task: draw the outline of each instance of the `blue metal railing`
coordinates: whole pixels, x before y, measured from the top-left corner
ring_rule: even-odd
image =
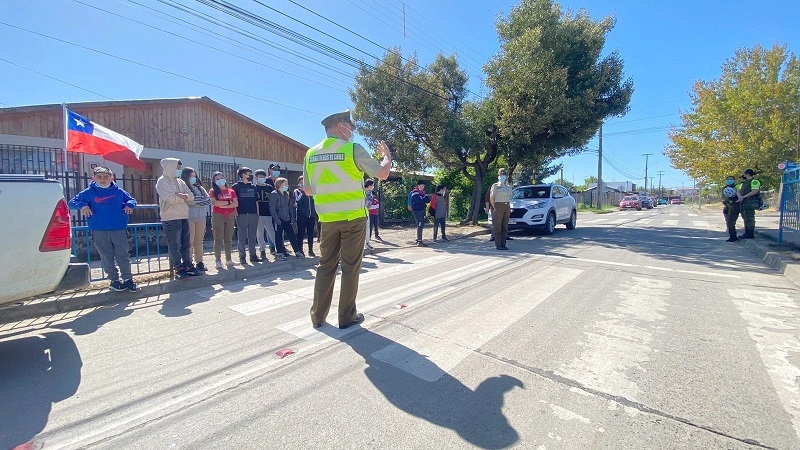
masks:
[[[161,242],[163,232],[162,223],[141,223],[137,224],[131,224],[127,227],[129,238],[132,238],[133,244],[129,251],[131,255],[131,270],[134,275],[152,273],[170,270],[167,245]],[[72,253],[78,261],[90,263],[91,271],[91,281],[103,280],[107,275],[98,256],[92,254],[91,233],[88,226],[72,227]]]
[[[791,232],[800,231],[800,188],[800,168],[795,164],[787,161],[784,165],[785,170],[782,176],[782,182],[781,201],[778,243],[783,243],[783,233],[785,230]]]

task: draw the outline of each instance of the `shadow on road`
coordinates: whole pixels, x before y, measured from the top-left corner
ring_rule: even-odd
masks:
[[[73,339],[65,332],[58,331],[45,333],[41,335],[5,341],[0,341],[0,413],[3,417],[0,421],[0,449],[10,449],[29,442],[44,429],[51,411],[52,404],[67,399],[76,393],[81,380],[82,360]]]
[[[368,378],[392,404],[403,411],[440,426],[452,429],[468,442],[483,449],[498,449],[507,447],[519,441],[519,435],[511,426],[502,411],[505,393],[516,387],[524,388],[523,383],[516,378],[506,375],[492,377],[483,381],[474,391],[441,369],[426,357],[396,342],[366,329],[365,331],[339,339],[362,356],[370,367],[364,370]],[[429,382],[376,358],[374,353],[392,345],[394,350],[406,355],[407,359],[415,362],[421,372],[443,374],[435,381]]]

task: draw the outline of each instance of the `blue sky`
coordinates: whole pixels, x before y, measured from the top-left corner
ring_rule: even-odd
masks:
[[[193,0],[27,0],[23,2],[0,1],[0,72],[6,82],[0,84],[0,107],[71,102],[207,96],[305,144],[312,145],[323,136],[319,120],[327,114],[352,107],[347,91],[352,86],[354,69],[343,62],[302,47],[264,29],[257,28]],[[649,175],[658,185],[658,171],[663,171],[662,184],[668,187],[689,187],[693,183],[685,174],[672,168],[663,153],[670,124],[679,124],[679,111],[690,107],[689,94],[694,81],[719,77],[721,64],[739,48],[782,43],[798,54],[800,5],[797,0],[743,1],[672,0],[657,2],[635,0],[561,1],[563,8],[587,10],[595,19],[614,14],[618,23],[607,39],[606,52],[618,51],[636,88],[627,116],[609,120],[604,127],[604,180],[644,182],[645,153],[649,153]],[[477,96],[484,95],[482,67],[500,48],[493,24],[498,15],[507,13],[516,2],[501,0],[338,0],[229,0],[232,4],[357,59],[371,63],[389,47],[400,47],[406,56],[416,51],[422,64],[430,63],[438,52],[455,53],[470,76],[470,90]],[[564,179],[578,183],[597,172],[597,154],[588,153],[564,159]],[[182,5],[227,23],[256,37],[257,41],[201,20],[167,4]],[[339,42],[309,27],[317,28],[346,43]],[[217,34],[184,25],[187,21]],[[596,150],[596,140],[588,146]]]

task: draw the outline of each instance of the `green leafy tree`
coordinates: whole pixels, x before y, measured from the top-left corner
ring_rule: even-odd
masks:
[[[371,69],[363,66],[356,78],[356,83],[350,94],[355,105],[353,117],[359,133],[373,146],[383,138],[391,145],[396,166],[401,172],[417,171],[435,166],[447,170],[459,170],[475,184],[466,221],[477,223],[477,213],[480,207],[481,189],[488,165],[497,158],[496,133],[493,112],[489,101],[474,103],[466,101],[468,79],[464,71],[460,69],[456,57],[439,55],[434,62],[427,67],[420,66],[415,55],[404,60],[399,49],[392,49]]]
[[[616,51],[602,58],[606,34],[612,30],[615,21],[611,16],[595,22],[583,8],[575,13],[561,10],[559,5],[550,0],[522,0],[507,17],[502,18],[495,24],[501,41],[501,51],[486,65],[487,83],[492,89],[502,150],[512,168],[518,164],[532,167],[537,179],[544,179],[561,168],[551,164],[557,159],[567,155],[579,153],[596,133],[605,117],[625,115],[633,89],[632,81],[623,79],[623,62]]]
[[[759,179],[766,188],[776,187],[780,182],[780,170],[776,167],[781,161],[797,159],[798,94],[800,90],[800,60],[784,46],[775,44],[770,50],[760,46],[736,51],[735,56],[725,61],[720,78],[706,82],[700,81],[695,83],[692,96],[692,108],[682,114],[682,123],[669,132],[670,143],[663,152],[670,158],[672,166],[703,182],[721,183],[728,175],[738,176],[748,166],[759,172]]]

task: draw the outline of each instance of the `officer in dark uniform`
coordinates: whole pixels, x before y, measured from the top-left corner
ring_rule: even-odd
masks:
[[[729,237],[725,242],[734,242],[738,241],[736,230],[736,223],[738,220],[741,210],[741,203],[739,203],[737,192],[738,188],[736,184],[734,176],[728,176],[725,185],[721,193],[723,204],[723,214],[725,218],[726,226]]]
[[[759,206],[758,196],[760,192],[761,185],[759,180],[755,179],[756,172],[752,169],[747,168],[742,175],[743,181],[740,188],[738,197],[741,205],[741,214],[744,221],[745,231],[743,235],[738,236],[739,239],[750,239],[754,238],[755,220],[755,212]]]

